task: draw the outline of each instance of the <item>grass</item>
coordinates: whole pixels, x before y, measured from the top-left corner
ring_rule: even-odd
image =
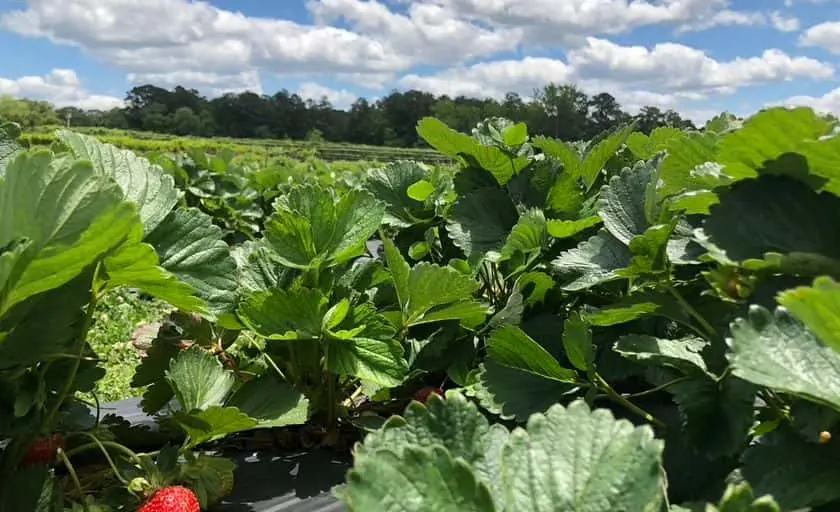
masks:
[[[160,320],[171,310],[171,306],[156,300],[141,299],[136,293],[125,289],[120,289],[110,292],[100,302],[94,315],[95,323],[89,334],[88,341],[101,360],[101,364],[106,370],[106,376],[97,383],[97,396],[101,402],[114,401],[141,395],[143,388],[132,388],[130,384],[136,366],[140,360],[139,354],[132,344],[131,335],[135,328],[143,324]]]

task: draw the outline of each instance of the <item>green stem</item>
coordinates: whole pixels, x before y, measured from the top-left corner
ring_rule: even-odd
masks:
[[[263,353],[263,356],[271,367],[273,368],[284,381],[289,382],[286,376],[273,360],[269,354]]]
[[[681,306],[690,316],[696,320],[705,331],[710,340],[717,338],[717,333],[713,326],[692,306],[687,302],[684,298],[670,283],[667,288]]]
[[[595,383],[614,401],[622,405],[633,412],[642,417],[647,421],[661,428],[666,428],[665,424],[651,415],[651,414],[634,404],[614,390],[601,376],[596,374],[595,379]]]
[[[58,395],[57,400],[48,413],[41,425],[43,429],[50,430],[61,406],[71,391],[83,357],[88,332],[92,326],[94,313],[97,307],[100,291],[97,287],[97,283],[100,267],[98,263],[92,279],[92,285],[91,298],[87,307],[84,321],[78,334],[75,347],[76,358],[69,374],[63,386]]]
[[[57,456],[59,457],[66,468],[80,497],[82,507],[85,512],[89,512],[89,508],[87,502],[83,488],[74,467],[65,452],[61,448],[57,448]]]
[[[646,396],[663,390],[675,384],[685,381],[690,380],[690,377],[684,376],[675,379],[653,388],[645,391],[633,394],[623,395],[627,398],[634,398]]]
[[[93,442],[78,446],[72,449],[67,451],[67,455],[71,457],[92,449],[98,448],[102,449],[109,448],[113,449],[125,455],[133,462],[139,461],[139,455],[121,444],[110,441],[101,441],[99,440],[91,434],[86,432],[82,434],[93,439]],[[146,455],[151,455],[147,453]]]
[[[115,464],[108,451],[101,441],[93,435],[89,433],[84,434],[92,439],[95,444],[99,447],[117,478],[124,485],[129,485],[129,482],[121,474]],[[138,460],[136,454],[130,450],[117,443],[111,443],[111,447],[119,447],[119,450],[125,453],[127,452],[131,454],[130,458],[134,461]]]

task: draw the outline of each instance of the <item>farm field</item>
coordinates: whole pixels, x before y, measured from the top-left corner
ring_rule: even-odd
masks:
[[[179,484],[193,489],[203,510],[221,503],[237,487],[237,463],[223,451],[271,431],[287,451],[321,449],[352,456],[352,468],[334,495],[352,511],[404,510],[503,511],[571,510],[636,512],[834,510],[840,506],[837,441],[840,407],[840,160],[836,122],[805,108],[773,108],[741,121],[723,114],[698,130],[661,127],[646,135],[628,124],[585,144],[529,135],[528,126],[494,117],[471,133],[458,132],[432,116],[418,122],[417,132],[440,158],[393,157],[371,148],[364,158],[328,162],[321,152],[274,146],[90,130],[23,133],[6,124],[0,137],[0,439],[11,440],[0,452],[0,510],[135,510],[155,488]],[[156,417],[167,439],[152,447],[137,445],[141,432],[99,410],[103,401],[142,396],[142,410]]]
[[[404,148],[310,141],[300,141],[269,139],[238,139],[223,137],[205,138],[188,136],[182,137],[143,131],[121,130],[92,127],[79,127],[72,130],[94,136],[100,141],[134,151],[174,152],[192,150],[214,153],[221,150],[228,150],[240,154],[248,154],[258,157],[273,157],[280,156],[300,159],[313,157],[326,161],[373,161],[386,162],[398,160],[412,160],[430,163],[450,163],[453,159],[433,149]],[[59,126],[45,126],[33,131],[22,134],[19,141],[26,146],[48,146],[56,140],[55,133]]]

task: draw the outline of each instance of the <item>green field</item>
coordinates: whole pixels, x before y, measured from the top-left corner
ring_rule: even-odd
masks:
[[[452,162],[451,158],[433,149],[387,147],[325,142],[264,139],[251,139],[185,137],[141,131],[119,130],[91,127],[80,127],[73,130],[78,132],[92,135],[104,142],[116,145],[121,148],[144,152],[148,151],[175,152],[187,150],[195,150],[207,152],[216,152],[223,149],[228,149],[240,154],[246,153],[258,156],[283,156],[291,158],[301,158],[314,157],[326,161],[370,161],[387,162],[399,160],[412,160],[430,163],[445,163]],[[24,134],[19,141],[28,146],[47,146],[55,142],[55,130],[62,128],[55,126],[45,126]]]

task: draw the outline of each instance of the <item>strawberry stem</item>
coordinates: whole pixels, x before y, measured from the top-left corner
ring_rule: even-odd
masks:
[[[89,512],[88,502],[85,498],[85,494],[80,481],[74,467],[63,449],[60,446],[57,450],[57,455],[66,468],[76,489],[79,494],[80,501],[84,512]]]

